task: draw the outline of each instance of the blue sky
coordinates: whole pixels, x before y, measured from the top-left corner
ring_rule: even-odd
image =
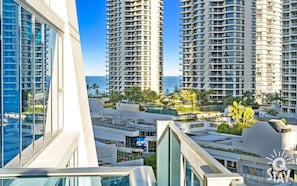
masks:
[[[76,0],[81,41],[85,71],[86,75],[105,75],[106,73],[105,64],[106,66],[106,43],[105,39],[106,35],[106,29],[105,31],[106,23],[105,0]],[[164,65],[163,67],[164,71],[164,75],[179,75],[179,28],[179,0],[164,0],[164,45],[163,49]]]

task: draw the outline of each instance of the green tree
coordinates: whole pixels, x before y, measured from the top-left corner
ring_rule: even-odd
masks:
[[[249,123],[254,122],[254,112],[252,108],[250,107],[246,107],[244,112],[243,115],[243,122],[245,123]]]
[[[182,90],[181,93],[181,97],[183,101],[185,101],[186,104],[192,105],[192,107],[195,107],[197,103],[196,93],[192,90]]]
[[[172,96],[173,99],[176,100],[181,100],[181,98],[179,94],[178,93],[174,93]]]
[[[157,97],[158,96],[156,92],[151,90],[152,89],[146,89],[148,90],[144,90],[143,93],[143,101],[146,102],[154,102],[154,101]]]
[[[246,91],[243,93],[242,104],[246,106],[249,105],[253,105],[255,104],[255,100],[254,96],[252,92],[248,90],[249,91]]]
[[[181,96],[176,92],[172,95],[173,103],[175,106],[180,106],[181,102]]]
[[[210,101],[210,95],[215,93],[215,91],[211,89],[208,90],[200,92],[197,94],[197,98],[201,105],[207,105]]]
[[[230,114],[230,115],[235,122],[238,123],[242,118],[244,112],[244,108],[241,104],[241,102],[237,103],[236,101],[233,101],[233,104],[228,106],[228,110]]]
[[[235,119],[235,124],[232,125],[222,124],[218,127],[217,132],[224,133],[239,135],[241,135],[244,128],[250,128],[255,123],[254,116],[254,112],[252,108],[250,107],[245,107],[241,105],[241,102],[237,103],[235,100],[232,105],[228,106],[228,110],[233,119],[234,121]]]
[[[110,102],[114,104],[121,100],[122,100],[123,96],[119,93],[121,92],[113,91],[110,93],[109,100]]]
[[[129,100],[130,101],[136,103],[134,102],[139,102],[143,101],[143,91],[142,93],[141,88],[136,85],[134,85],[130,87],[125,89],[124,92],[124,96],[125,94],[124,98]]]

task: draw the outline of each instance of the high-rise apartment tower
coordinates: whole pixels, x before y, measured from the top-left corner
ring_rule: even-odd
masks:
[[[258,103],[263,103],[268,94],[280,93],[281,88],[282,76],[281,70],[282,56],[282,2],[278,0],[261,0],[257,2],[257,22],[256,57],[256,99]]]
[[[213,100],[221,101],[226,96],[242,96],[244,92],[248,91],[255,92],[255,73],[256,51],[256,0],[249,1],[239,0],[214,0],[210,1],[198,0],[181,0],[181,9],[182,43],[181,47],[182,59],[182,89],[194,89],[202,91],[211,89],[215,92],[212,96]]]
[[[283,36],[282,71],[282,94],[283,100],[281,105],[282,112],[286,115],[284,116],[292,117],[296,118],[297,116],[297,62],[297,1],[292,1],[284,0],[283,3]]]
[[[125,89],[135,85],[139,87],[143,90],[150,89],[159,93],[162,89],[163,61],[163,0],[107,0],[107,60],[109,84],[109,91],[123,92]]]

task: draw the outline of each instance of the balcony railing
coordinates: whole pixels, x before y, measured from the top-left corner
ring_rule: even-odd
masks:
[[[209,154],[189,137],[185,134],[171,121],[157,121],[157,161],[158,185],[164,185],[173,186],[178,185],[182,186],[187,185],[198,185],[217,186],[244,185],[243,177],[236,173],[232,173]]]
[[[47,168],[43,169],[39,168],[32,168],[0,169],[0,181],[1,185],[11,186],[14,185],[20,185],[27,186],[38,185],[57,186],[55,185],[64,186],[86,186],[84,185],[92,186],[117,185],[126,186],[130,186],[149,185],[156,186],[156,180],[153,172],[151,167],[145,166],[141,166],[137,167],[101,167],[79,168],[73,168],[53,169]]]

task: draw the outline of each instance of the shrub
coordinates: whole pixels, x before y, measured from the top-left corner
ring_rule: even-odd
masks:
[[[217,131],[219,133],[223,133],[237,135],[241,135],[244,128],[251,128],[249,127],[253,126],[254,122],[245,123],[243,122],[239,122],[233,125],[229,125],[225,123],[222,124],[218,126]]]
[[[154,172],[155,176],[157,176],[156,163],[156,158],[157,158],[156,154],[155,154],[148,156],[144,158],[144,165],[151,166]]]
[[[275,116],[279,113],[272,109],[268,111],[268,115],[269,114],[273,116]]]
[[[141,105],[139,103],[139,111],[145,111],[145,108]]]
[[[228,133],[228,135],[231,131],[232,130],[230,125],[229,125],[225,123],[224,123],[220,125],[219,125],[217,129],[217,132],[220,133]]]
[[[105,105],[104,103],[104,108],[112,108],[113,106],[113,104],[111,103],[106,103]]]

